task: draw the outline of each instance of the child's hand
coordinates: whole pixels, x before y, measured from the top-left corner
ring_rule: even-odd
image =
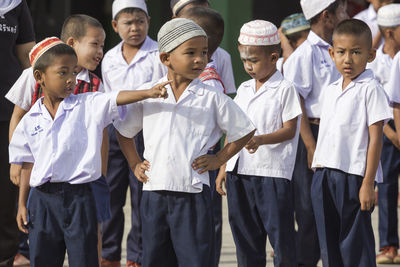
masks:
[[[366,183],[362,183],[361,187],[359,191],[359,197],[361,205],[361,210],[363,211],[367,211],[371,209],[374,205],[375,201],[375,193],[374,186]]]
[[[201,174],[207,171],[211,170],[215,170],[219,168],[223,163],[224,162],[220,162],[219,158],[215,155],[211,155],[205,154],[207,155],[203,155],[195,159],[192,164],[192,168],[195,170],[199,170],[198,173]]]
[[[154,86],[150,89],[149,90],[148,89],[150,98],[167,98],[168,96],[167,89],[164,87],[167,85],[172,83],[172,81],[170,79],[169,81],[158,84]]]
[[[144,161],[137,164],[136,165],[134,170],[134,174],[139,181],[143,183],[147,183],[148,179],[149,179],[145,173],[146,170],[147,172],[150,168],[150,163],[146,160],[144,160]]]
[[[248,142],[245,146],[245,147],[248,151],[251,154],[255,153],[260,145],[262,145],[260,136],[253,136]]]
[[[18,209],[17,218],[16,216],[17,223],[19,230],[26,234],[28,233],[28,227],[27,229],[28,224],[27,217],[27,210],[26,206],[19,205]]]
[[[11,164],[10,167],[10,178],[11,182],[17,186],[19,186],[20,179],[21,173],[22,165],[15,164]]]
[[[226,172],[221,172],[221,170],[218,174],[218,175],[215,182],[216,184],[216,191],[222,196],[226,195],[226,193],[223,189],[223,185],[224,185],[226,189],[225,183],[226,185]]]

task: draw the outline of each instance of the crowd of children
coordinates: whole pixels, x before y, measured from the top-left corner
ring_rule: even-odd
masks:
[[[120,267],[126,193],[130,188],[131,224],[126,247],[127,267],[218,266],[221,248],[222,211],[221,196],[227,195],[229,222],[236,247],[237,266],[266,266],[266,238],[272,245],[274,266],[316,266],[321,259],[323,266],[366,267],[382,263],[400,263],[397,212],[398,178],[400,168],[400,110],[400,5],[388,1],[371,0],[370,8],[350,20],[346,11],[346,0],[300,0],[302,12],[284,18],[280,28],[265,20],[255,20],[245,23],[238,33],[238,50],[244,69],[251,78],[240,85],[233,100],[227,94],[236,93],[230,56],[220,45],[224,32],[224,22],[220,14],[210,8],[208,0],[170,0],[173,18],[160,27],[156,42],[148,36],[150,17],[144,0],[114,0],[112,7],[112,27],[122,41],[103,56],[105,30],[96,19],[86,15],[71,15],[65,20],[60,37],[49,37],[35,45],[29,53],[30,68],[24,70],[5,97],[15,105],[10,122],[9,158],[11,182],[19,186],[17,225],[25,237],[14,265],[27,264],[34,266],[63,266],[66,251],[70,267]],[[378,189],[380,253],[376,256],[371,216],[376,200],[375,185]],[[101,62],[102,80],[92,73]]]

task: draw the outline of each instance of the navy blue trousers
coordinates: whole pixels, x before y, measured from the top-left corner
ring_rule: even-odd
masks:
[[[334,169],[323,168],[316,170],[313,181],[311,191],[313,204],[318,232],[319,241],[321,249],[321,256],[324,267],[363,267],[376,266],[375,253],[375,243],[371,220],[371,215],[372,211],[361,211],[361,207],[359,199],[359,192],[363,179],[361,176],[348,174],[342,171]]]
[[[311,198],[311,185],[313,178],[313,170],[308,169],[307,160],[307,150],[300,135],[299,139],[295,166],[292,179],[294,199],[295,220],[296,220],[298,227],[296,234],[296,243],[298,258],[298,266],[313,267],[317,266],[320,256],[320,250],[318,242],[318,238]],[[319,127],[318,125],[310,124],[313,136],[317,141]]]
[[[378,194],[379,216],[379,230],[380,248],[391,246],[399,247],[398,226],[397,204],[398,202],[398,177],[400,173],[400,152],[384,134],[383,141],[383,147],[382,149],[381,160],[383,172],[383,183],[378,183]],[[393,122],[389,124],[393,126]]]
[[[217,264],[219,263],[222,244],[222,198],[220,194],[216,190],[216,186],[215,182],[219,171],[219,169],[216,170],[208,171],[210,179],[210,185],[212,205],[213,215],[215,230],[215,261]],[[220,143],[217,143],[214,149],[207,154],[216,154],[220,149]]]
[[[202,193],[191,193],[164,191],[143,191],[141,206],[142,232],[143,238],[143,256],[142,267],[212,267],[216,266],[215,261],[215,250],[214,243],[215,239],[212,213],[210,188],[204,184]]]
[[[124,216],[123,207],[126,201],[126,196],[128,187],[130,188],[131,206],[131,229],[128,235],[127,242],[127,259],[134,262],[141,263],[142,251],[141,223],[140,218],[140,201],[142,193],[142,185],[133,174],[123,154],[120,149],[116,136],[116,131],[113,125],[108,126],[109,144],[109,154],[107,176],[107,181],[110,187],[110,195],[111,219],[103,222],[102,229],[102,257],[108,260],[117,261],[121,261],[121,244],[123,236],[124,226]],[[142,158],[144,152],[143,137],[141,132],[135,138],[136,147],[139,154]]]
[[[274,266],[297,266],[296,248],[294,240],[295,236],[292,191],[290,180],[279,178],[241,175],[237,174],[236,169],[232,172],[228,172],[226,182],[229,213],[229,220],[236,247],[236,251],[238,266],[249,267],[265,267],[266,263],[266,238],[269,238],[271,245],[274,250]]]
[[[29,222],[28,226],[29,234],[30,256],[30,263],[32,267],[52,267],[63,266],[63,265],[66,250],[68,254],[69,266],[80,267],[94,267],[99,266],[97,248],[97,223],[95,202],[89,184],[83,184],[73,185],[66,183],[49,183],[49,182],[35,188],[32,188],[28,206]]]

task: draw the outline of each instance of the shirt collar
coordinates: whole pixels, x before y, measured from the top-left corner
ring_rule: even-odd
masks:
[[[350,88],[357,84],[368,82],[375,78],[373,71],[369,69],[365,69],[355,80],[351,81],[347,88]],[[342,77],[332,84],[339,85],[337,86],[342,85],[343,81],[343,76],[340,76]]]
[[[324,40],[311,30],[308,35],[307,40],[313,45],[315,45],[325,47],[330,47],[331,45]]]
[[[68,110],[72,110],[79,102],[79,98],[72,94],[71,95],[63,100],[60,104],[58,108],[59,109],[63,109],[61,110],[63,111]],[[30,113],[32,116],[44,113],[46,108],[44,104],[43,103],[43,98],[45,97],[40,97],[32,107],[30,110]],[[62,111],[58,110],[57,113],[58,114]],[[48,113],[47,109],[45,113]]]
[[[277,89],[283,80],[283,75],[277,70],[259,89],[257,92],[265,91],[268,89]],[[245,83],[244,86],[249,87],[251,87],[255,93],[255,87],[256,83],[255,79],[253,79],[248,82]]]
[[[133,65],[137,62],[142,58],[146,56],[147,56],[148,53],[159,51],[158,50],[157,42],[156,44],[151,38],[147,36],[144,42],[140,48],[135,56],[129,64],[129,65]],[[118,56],[117,58],[121,58],[119,59],[126,63],[125,59],[123,58],[122,49],[124,41],[122,41],[118,46],[117,50]]]
[[[86,68],[84,68],[77,74],[76,79],[77,80],[81,80],[87,83],[90,83],[89,72]]]

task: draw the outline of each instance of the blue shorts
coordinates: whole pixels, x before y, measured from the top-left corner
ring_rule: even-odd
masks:
[[[110,199],[110,189],[108,184],[103,174],[100,178],[90,183],[90,184],[95,202],[96,207],[97,219],[98,222],[103,222],[111,218]]]

